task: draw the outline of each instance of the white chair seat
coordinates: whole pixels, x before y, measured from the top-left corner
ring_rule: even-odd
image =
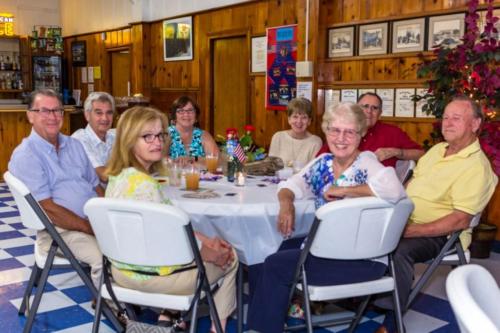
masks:
[[[114,283],[112,283],[113,290],[119,300],[125,303],[138,304],[138,305],[155,307],[160,308],[170,308],[184,311],[188,310],[193,299],[193,295],[172,295],[153,293],[149,293],[122,287]],[[102,288],[101,292],[103,297],[109,300],[112,300],[106,288]]]
[[[388,276],[377,280],[358,283],[327,286],[308,286],[309,296],[310,300],[316,301],[340,299],[347,298],[370,295],[372,294],[388,292],[394,290],[394,279]],[[302,285],[298,284],[296,289],[302,290]]]
[[[443,264],[453,263],[455,262],[459,262],[459,258],[457,253],[453,253],[445,256],[442,261]],[[468,263],[470,262],[470,252],[469,250],[465,250],[464,253],[467,264]]]
[[[35,241],[34,250],[35,262],[38,267],[43,269],[43,267],[45,267],[46,260],[47,258],[47,254],[42,252],[39,248],[38,244]],[[54,258],[53,265],[70,265],[70,261],[65,258],[58,255],[57,254]]]

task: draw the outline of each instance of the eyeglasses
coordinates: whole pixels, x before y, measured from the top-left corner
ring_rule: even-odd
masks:
[[[195,110],[191,108],[192,109],[177,109],[176,112],[178,114],[191,114],[195,112]]]
[[[367,104],[362,104],[360,105],[363,110],[377,111],[377,112],[381,109],[380,106]]]
[[[157,139],[161,142],[164,142],[168,136],[169,135],[165,132],[161,132],[157,134],[146,134],[141,136],[147,144],[148,143],[153,143],[155,139]]]
[[[38,113],[44,117],[48,117],[51,113],[52,114],[57,117],[59,117],[63,116],[64,112],[64,109],[62,108],[51,109],[45,108],[42,108],[38,109],[30,109],[29,111]]]
[[[354,139],[359,133],[359,132],[352,129],[341,129],[336,127],[332,127],[328,126],[327,129],[327,134],[333,137],[340,137],[343,132],[344,137],[350,140]]]

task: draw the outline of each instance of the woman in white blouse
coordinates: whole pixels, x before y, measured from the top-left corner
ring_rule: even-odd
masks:
[[[278,229],[287,238],[293,233],[295,221],[294,198],[314,197],[317,208],[330,201],[361,196],[376,196],[394,203],[406,196],[404,189],[399,181],[393,168],[383,166],[377,159],[374,153],[369,151],[361,152],[358,149],[361,139],[366,132],[367,126],[366,116],[358,105],[350,103],[341,103],[331,112],[326,112],[323,119],[322,126],[331,153],[325,153],[314,159],[297,174],[279,186],[278,195],[280,206],[278,221]],[[250,304],[248,322],[249,328],[264,333],[282,331],[285,318],[289,292],[293,275],[301,250],[295,248],[280,251],[267,257]],[[315,285],[326,285],[352,283],[377,279],[385,273],[387,266],[382,260],[335,260],[318,258],[310,255],[305,263],[309,282]]]
[[[301,168],[314,158],[322,145],[322,141],[319,137],[308,132],[307,129],[311,122],[312,116],[312,105],[310,101],[304,98],[297,98],[290,101],[287,107],[288,122],[290,126],[289,130],[280,131],[275,133],[272,138],[269,151],[269,156],[275,156],[282,159],[285,166],[294,167],[300,166]]]

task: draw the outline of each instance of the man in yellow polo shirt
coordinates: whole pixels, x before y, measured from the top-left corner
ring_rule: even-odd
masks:
[[[410,218],[401,241],[394,255],[395,268],[400,301],[403,308],[406,306],[413,282],[414,264],[425,262],[437,256],[450,234],[458,230],[467,229],[472,218],[483,210],[494,192],[498,179],[494,173],[487,157],[481,149],[477,136],[484,117],[478,104],[466,97],[456,97],[445,108],[442,123],[442,133],[445,141],[434,146],[419,160],[407,189],[408,197],[415,203],[415,208]],[[470,244],[471,230],[462,232],[461,240],[465,249]],[[381,300],[375,304],[384,307],[385,302]],[[382,327],[376,332],[385,332]]]

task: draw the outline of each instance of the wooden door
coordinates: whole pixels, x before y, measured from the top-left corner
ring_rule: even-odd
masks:
[[[131,74],[130,65],[131,61],[130,58],[130,54],[128,50],[119,51],[111,52],[111,83],[112,87],[111,94],[116,97],[128,96],[129,93],[132,94],[134,93],[130,89],[130,82]]]
[[[212,40],[213,87],[212,122],[211,130],[215,134],[225,135],[226,128],[231,127],[237,128],[241,136],[244,125],[250,122],[249,105],[249,91],[248,45],[246,36],[237,36],[239,37],[221,38]]]

